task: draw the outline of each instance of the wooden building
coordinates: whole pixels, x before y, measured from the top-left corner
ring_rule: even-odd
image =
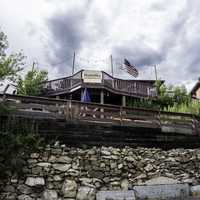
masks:
[[[90,96],[91,102],[99,103],[104,104],[111,104],[118,105],[127,106],[127,102],[131,99],[147,99],[151,98],[151,99],[156,97],[155,80],[126,80],[115,78],[103,71],[82,70],[71,76],[53,80],[48,81],[43,84],[43,90],[41,96],[51,97],[63,99],[70,99],[80,101],[86,87]]]
[[[200,101],[200,77],[198,81],[192,89],[190,93],[192,97],[192,98],[197,99],[199,99]]]

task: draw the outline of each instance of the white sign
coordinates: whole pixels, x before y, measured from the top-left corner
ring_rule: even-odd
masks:
[[[101,71],[85,70],[84,72],[83,70],[83,75],[82,79],[83,77],[83,82],[88,83],[101,83],[102,81],[102,73]]]

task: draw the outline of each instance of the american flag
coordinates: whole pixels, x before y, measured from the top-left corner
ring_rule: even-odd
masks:
[[[121,68],[126,70],[126,72],[135,77],[138,77],[139,73],[135,66],[131,65],[129,61],[126,59],[124,59],[124,63],[123,64],[124,68]]]

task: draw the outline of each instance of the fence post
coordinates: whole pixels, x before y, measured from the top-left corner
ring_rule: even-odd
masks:
[[[159,109],[158,114],[158,120],[160,128],[162,128],[161,117],[161,111]]]

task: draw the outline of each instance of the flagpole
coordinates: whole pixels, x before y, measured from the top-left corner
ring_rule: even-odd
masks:
[[[72,69],[72,76],[74,75],[75,61],[75,50],[73,56]],[[71,110],[71,104],[72,96],[72,92],[70,95],[70,106],[69,106]],[[70,85],[72,89],[72,77],[71,78]]]
[[[113,62],[112,53],[110,56],[111,71],[112,77],[114,77]]]

